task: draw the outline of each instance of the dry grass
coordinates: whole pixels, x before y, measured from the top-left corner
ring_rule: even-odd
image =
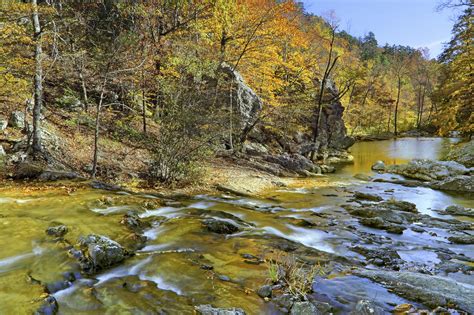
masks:
[[[306,299],[307,295],[313,292],[313,282],[316,276],[323,276],[327,274],[326,268],[319,263],[319,262],[312,265],[298,261],[294,255],[290,255],[278,253],[271,259],[267,260],[269,279],[272,283],[279,283],[283,284],[285,290],[291,295],[300,299]]]

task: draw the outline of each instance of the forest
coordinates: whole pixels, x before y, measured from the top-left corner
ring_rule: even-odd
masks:
[[[294,1],[251,0],[247,1],[157,1],[99,1],[91,3],[60,1],[6,1],[1,6],[1,39],[0,95],[2,111],[6,113],[16,110],[26,113],[32,120],[27,124],[28,144],[32,152],[42,152],[41,133],[43,117],[54,122],[75,135],[77,149],[89,152],[92,165],[88,171],[93,178],[96,174],[101,143],[109,138],[132,143],[135,147],[150,149],[157,161],[156,178],[166,181],[177,176],[163,173],[179,166],[171,166],[173,160],[188,164],[203,154],[214,154],[224,143],[226,149],[239,151],[255,124],[262,124],[277,135],[304,132],[317,137],[321,111],[329,103],[340,100],[345,108],[343,117],[350,136],[395,135],[416,129],[432,134],[446,135],[454,131],[470,137],[473,129],[472,102],[473,96],[472,55],[472,6],[466,4],[452,31],[452,38],[439,58],[434,60],[427,49],[398,46],[380,45],[372,32],[359,39],[341,30],[337,16],[333,11],[322,17],[308,14],[301,3]],[[233,113],[238,104],[232,104],[233,84],[224,78],[223,65],[239,73],[261,99],[262,107],[251,126],[240,128],[243,119]],[[326,97],[325,89],[333,85],[338,91],[331,97]]]
[[[0,13],[0,314],[198,314],[203,315],[288,314],[293,315],[474,314],[474,140],[473,1],[469,0],[328,1],[337,9],[316,15],[322,1],[270,0],[1,0]],[[408,42],[402,23],[441,30],[442,21],[429,21],[414,8],[430,9],[431,18],[447,10],[454,15],[450,37],[437,57],[428,48],[384,43],[383,24],[359,37],[352,34],[338,15],[349,2],[370,13],[376,3],[384,19],[412,9],[400,21],[399,39]],[[362,18],[375,23],[374,15],[366,13]]]

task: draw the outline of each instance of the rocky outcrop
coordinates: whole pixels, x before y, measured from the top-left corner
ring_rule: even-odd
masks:
[[[247,85],[241,74],[226,63],[222,63],[220,68],[223,73],[227,75],[229,80],[234,83],[234,86],[232,98],[232,102],[240,118],[240,129],[245,130],[254,124],[258,118],[258,115],[262,108],[262,101],[258,95]]]

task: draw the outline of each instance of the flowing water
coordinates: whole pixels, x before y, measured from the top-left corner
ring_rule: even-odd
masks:
[[[374,300],[387,310],[407,301],[372,281],[347,274],[338,258],[348,258],[356,264],[366,264],[365,257],[350,249],[355,244],[371,247],[359,236],[364,232],[387,238],[407,265],[432,267],[443,260],[434,249],[448,249],[474,259],[474,245],[450,245],[443,231],[419,234],[407,229],[401,236],[361,226],[342,207],[356,190],[378,194],[385,199],[392,198],[414,202],[421,213],[438,216],[434,210],[455,204],[474,208],[473,196],[455,195],[420,187],[411,188],[385,183],[364,182],[353,177],[357,173],[371,175],[370,166],[377,160],[393,163],[402,163],[414,158],[439,158],[452,140],[427,138],[407,139],[358,143],[351,149],[356,163],[340,168],[335,174],[315,179],[301,179],[294,185],[267,192],[258,198],[240,198],[224,195],[202,195],[176,200],[159,199],[151,195],[133,195],[57,185],[52,187],[12,184],[0,189],[0,314],[29,314],[39,307],[46,288],[58,301],[60,314],[152,314],[162,312],[173,314],[192,314],[194,305],[211,304],[216,307],[241,307],[249,314],[278,314],[278,308],[260,299],[254,291],[268,279],[268,267],[262,260],[276,254],[279,250],[290,251],[306,259],[333,266],[325,276],[315,280],[313,298],[330,303],[342,313],[347,313],[362,297]],[[79,236],[93,233],[107,236],[125,245],[130,242],[130,231],[120,223],[123,214],[132,209],[138,211],[142,219],[153,224],[144,232],[148,239],[145,246],[122,264],[91,277],[80,278],[75,260],[67,254],[68,243],[74,244]],[[241,232],[226,236],[210,233],[204,230],[201,223],[204,218],[228,219],[242,227]],[[45,234],[46,227],[60,223],[70,227],[65,242],[57,242]],[[466,285],[474,285],[472,279],[458,274],[447,275]],[[69,284],[63,279],[72,272],[79,279]]]

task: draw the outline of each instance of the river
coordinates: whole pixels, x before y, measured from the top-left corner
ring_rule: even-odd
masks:
[[[370,299],[389,312],[395,305],[412,301],[390,292],[379,283],[347,273],[349,266],[372,265],[355,247],[390,246],[404,261],[402,268],[433,270],[447,258],[439,253],[448,251],[465,256],[471,265],[474,258],[474,245],[454,245],[446,241],[447,233],[444,229],[427,229],[421,234],[408,229],[401,234],[393,234],[360,225],[342,206],[350,201],[355,190],[375,194],[387,200],[392,198],[415,203],[420,212],[435,217],[441,217],[435,210],[455,204],[474,208],[473,196],[449,194],[427,188],[364,181],[354,178],[355,174],[386,176],[372,173],[370,166],[377,160],[393,163],[402,163],[414,158],[438,159],[453,140],[437,138],[405,138],[396,140],[357,143],[351,150],[355,164],[340,167],[335,174],[319,178],[298,180],[296,184],[268,192],[258,198],[244,198],[225,195],[201,195],[173,200],[162,199],[151,195],[136,195],[70,187],[66,184],[48,190],[38,187],[13,184],[0,188],[0,314],[29,314],[39,307],[45,288],[58,300],[60,314],[151,314],[165,312],[172,314],[192,314],[194,305],[209,304],[218,307],[240,307],[250,314],[277,314],[281,312],[271,303],[266,302],[254,292],[268,279],[268,265],[262,261],[277,255],[281,251],[327,266],[325,274],[314,281],[312,298],[329,303],[340,313],[348,313],[359,299]],[[66,249],[82,235],[93,233],[107,236],[123,244],[130,242],[130,233],[119,221],[128,210],[137,210],[142,218],[153,225],[144,232],[148,239],[145,246],[122,264],[89,278],[80,276],[74,259],[69,256]],[[201,223],[204,218],[231,220],[242,227],[240,232],[225,236],[204,231]],[[65,241],[56,242],[44,232],[49,225],[61,223],[70,228]],[[474,286],[473,278],[458,271],[444,275],[468,286]],[[366,235],[385,239],[381,244],[367,241]],[[470,222],[469,218],[460,217],[462,221]]]

